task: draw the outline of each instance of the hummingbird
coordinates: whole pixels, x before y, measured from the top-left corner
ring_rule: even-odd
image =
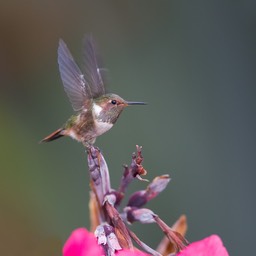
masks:
[[[106,92],[105,81],[103,74],[104,69],[100,68],[99,69],[98,58],[94,41],[92,36],[85,36],[83,42],[83,52],[82,56],[83,64],[83,74],[74,60],[65,42],[61,39],[59,40],[58,53],[58,60],[59,70],[64,89],[75,112],[62,127],[52,133],[43,139],[41,142],[49,142],[64,136],[68,136],[82,143],[87,148],[91,146],[95,143],[97,137],[111,129],[116,122],[122,112],[127,106],[134,105],[145,105],[145,102],[127,101],[116,94]]]

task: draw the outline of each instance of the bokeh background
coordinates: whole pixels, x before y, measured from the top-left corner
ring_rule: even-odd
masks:
[[[88,211],[88,178],[86,158],[82,145],[68,138],[47,144],[38,144],[39,140],[61,126],[73,112],[63,89],[57,66],[57,48],[59,38],[63,38],[79,63],[82,37],[86,33],[92,33],[99,47],[105,65],[110,71],[109,90],[119,94],[126,99],[146,101],[150,104],[145,107],[131,107],[124,112],[113,129],[98,139],[96,144],[102,149],[109,166],[113,187],[117,187],[122,173],[122,164],[129,163],[136,144],[142,145],[145,159],[144,166],[148,171],[148,179],[167,172],[172,178],[170,185],[159,197],[147,205],[171,225],[182,214],[187,214],[189,227],[187,237],[189,241],[197,241],[213,233],[220,234],[231,256],[250,255],[254,252],[256,223],[255,148],[255,88],[256,2],[248,0],[232,1],[181,1],[53,1],[49,0],[27,1],[12,0],[0,2],[0,161],[0,245],[1,255],[61,255],[61,247],[73,229],[84,226],[89,228]],[[163,236],[155,225],[135,224],[132,228],[142,240],[155,247]],[[128,192],[144,188],[146,184],[136,181]]]

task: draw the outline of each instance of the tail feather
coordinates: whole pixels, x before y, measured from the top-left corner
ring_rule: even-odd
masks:
[[[64,129],[61,128],[57,130],[46,137],[42,140],[40,141],[43,142],[49,142],[57,139],[63,136],[64,136]]]

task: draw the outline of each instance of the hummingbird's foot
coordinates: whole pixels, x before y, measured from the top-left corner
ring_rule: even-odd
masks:
[[[83,142],[83,146],[84,145],[86,149],[89,149],[93,147],[93,145],[87,142]]]
[[[82,141],[83,144],[87,150],[87,154],[89,149],[90,151],[91,148],[95,148],[99,151],[100,151],[99,148],[93,146],[94,142],[95,144],[96,138],[92,138],[88,140],[88,138],[86,141]]]
[[[86,142],[82,142],[85,147],[87,150],[87,151],[93,148],[96,148],[92,145],[94,144],[87,141]]]
[[[95,153],[96,151],[98,156],[99,155],[101,151],[98,147],[94,146],[94,145],[87,142],[85,143],[83,143],[86,148],[86,151],[88,155],[94,155]]]

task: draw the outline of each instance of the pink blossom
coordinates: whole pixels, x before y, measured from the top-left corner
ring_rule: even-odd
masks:
[[[122,250],[116,253],[117,256],[149,256],[149,255],[143,252],[136,249],[137,250],[132,251],[125,249],[123,250]]]
[[[183,250],[176,256],[190,256],[194,255],[199,256],[228,256],[228,253],[221,240],[219,236],[215,235],[212,235],[202,240],[192,243]]]
[[[63,256],[100,256],[104,255],[102,247],[98,245],[97,241],[94,235],[86,230],[85,228],[79,228],[74,230],[66,242],[63,248]],[[212,235],[204,239],[193,243],[192,243],[183,250],[177,256],[228,256],[228,253],[226,249],[223,245],[221,240],[219,236],[215,235]],[[147,254],[136,249],[132,251],[125,249],[116,253],[117,256],[147,256]]]
[[[86,256],[93,255],[97,256],[104,255],[104,253],[102,247],[98,245],[96,238],[93,234],[89,232],[84,228],[78,228],[72,232],[70,236],[66,242],[63,248],[63,255],[66,256]]]

